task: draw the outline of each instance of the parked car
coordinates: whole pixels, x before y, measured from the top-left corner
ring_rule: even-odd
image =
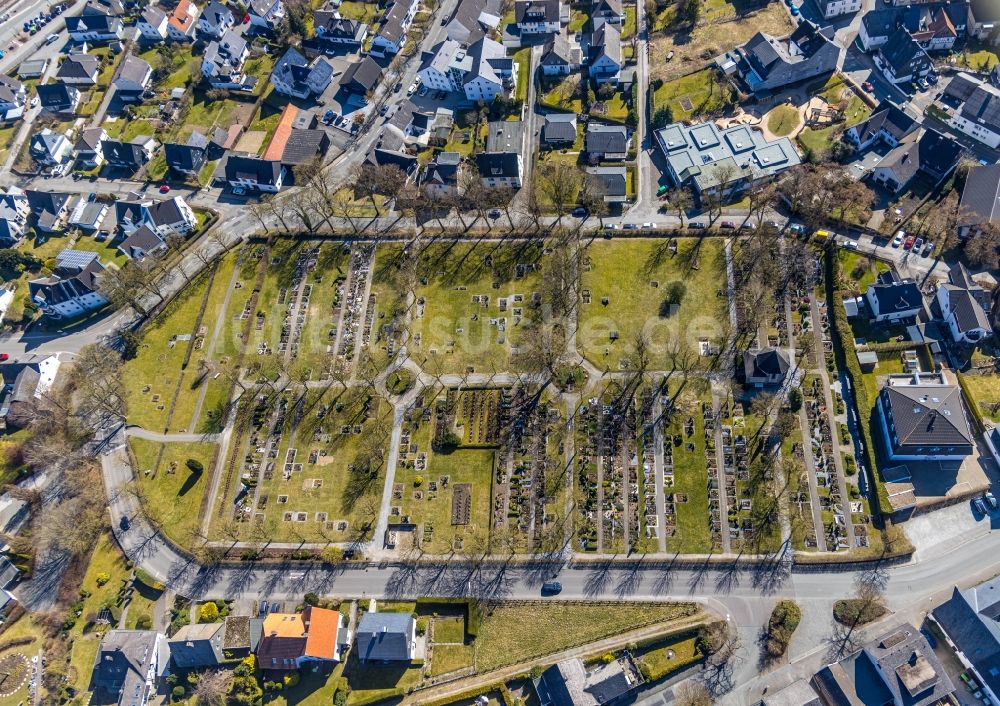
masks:
[[[928,241],[924,246],[921,254],[923,257],[927,257],[932,254],[934,248],[934,244],[932,241]]]
[[[9,354],[7,353],[0,353],[0,362],[5,361],[9,359]]]
[[[975,511],[983,515],[987,515],[987,510],[986,506],[981,497],[975,497],[972,501],[972,505]]]
[[[915,254],[919,254],[924,242],[924,238],[918,237],[914,242],[913,246],[913,250]]]
[[[707,225],[703,222],[697,221],[691,221],[687,224],[689,229],[699,230],[706,229]]]
[[[611,223],[613,224],[605,224],[604,228],[607,230],[617,230],[621,228],[620,224],[615,224]]]
[[[987,491],[983,496],[987,504],[991,510],[998,510],[998,502],[996,498],[991,491]]]
[[[399,92],[402,88],[402,82],[398,82],[394,85],[393,90],[393,92]]]
[[[232,188],[231,192],[235,195],[242,195],[246,192],[245,191],[244,187],[240,186],[237,186]]]
[[[585,218],[588,213],[587,209],[581,206],[573,209],[571,213],[572,216],[578,218]]]
[[[623,225],[624,229],[631,230],[636,229],[638,228],[638,224],[632,223],[626,223]]]
[[[848,240],[845,244],[845,248],[852,250],[858,250],[858,241],[854,240]]]
[[[165,194],[169,192],[171,188],[168,184],[161,184],[158,189],[161,194]]]
[[[911,235],[907,237],[904,241],[903,246],[903,250],[907,250],[911,249],[915,241],[915,237]]]
[[[794,4],[790,6],[790,14],[794,17],[795,17],[799,16],[800,12],[800,11],[798,6]]]
[[[560,593],[562,589],[561,583],[554,581],[551,581],[543,583],[541,591],[542,595],[554,595]]]
[[[806,233],[806,229],[804,225],[796,223],[790,223],[788,226],[788,230],[793,233],[797,235],[802,235]]]
[[[669,187],[666,185],[660,185],[657,190],[657,197],[661,198],[665,196],[669,190]]]
[[[59,40],[59,36],[57,33],[50,33],[46,38],[46,44],[51,44]]]
[[[868,81],[866,81],[862,83],[862,87],[866,92],[873,93],[874,91],[874,87],[872,83]]]
[[[408,87],[407,92],[407,96],[411,96],[416,92],[417,88],[418,87],[416,82],[414,82]]]
[[[901,246],[903,242],[905,234],[903,231],[899,231],[896,235],[891,242],[892,247],[897,248]]]
[[[921,91],[926,91],[929,86],[928,82],[923,78],[917,80],[917,84]]]
[[[501,211],[498,209],[491,209],[488,214],[490,218],[494,220],[498,219],[501,215]]]
[[[326,124],[330,124],[333,120],[336,114],[333,110],[327,110],[324,114],[322,120]]]
[[[725,229],[734,229],[737,227],[735,222],[727,220],[725,220],[720,223],[720,228]]]
[[[426,96],[429,90],[430,89],[426,86],[422,86],[420,89],[419,94],[420,97]]]
[[[931,73],[926,77],[926,81],[931,85],[935,85],[938,83],[938,79],[937,74]]]

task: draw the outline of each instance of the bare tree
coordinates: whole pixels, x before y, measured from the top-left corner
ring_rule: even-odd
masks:
[[[536,171],[536,181],[539,190],[557,211],[557,226],[562,218],[576,201],[583,185],[583,172],[575,166],[559,162],[550,162],[537,166]]]
[[[676,212],[679,222],[683,224],[687,211],[693,207],[693,199],[690,191],[682,187],[676,187],[668,192],[666,198],[666,203],[668,208]]]
[[[679,684],[675,690],[675,698],[674,702],[675,706],[712,706],[713,700],[705,685],[700,682],[689,679]]]

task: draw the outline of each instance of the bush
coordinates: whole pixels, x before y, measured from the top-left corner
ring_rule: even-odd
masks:
[[[307,605],[312,606],[319,606],[319,597],[314,592],[310,592],[305,594],[303,602]]]
[[[769,619],[764,645],[767,653],[770,657],[775,658],[783,656],[786,652],[791,639],[801,620],[801,609],[794,601],[784,600],[779,602],[773,610]]]
[[[178,685],[173,688],[171,693],[174,700],[180,700],[186,695],[186,690],[184,686]]]
[[[110,575],[106,572],[99,572],[96,577],[96,582],[97,586],[101,587],[107,584],[110,580]]]
[[[151,629],[152,625],[152,621],[149,615],[143,615],[138,618],[136,622],[135,629],[140,630],[147,630]]]
[[[219,610],[217,606],[214,602],[207,602],[202,605],[199,611],[199,621],[205,623],[210,623],[218,621],[219,617]]]
[[[842,599],[835,602],[833,610],[835,620],[843,625],[854,626],[867,624],[885,615],[886,610],[880,601],[871,599],[853,598],[849,599]]]
[[[428,618],[422,617],[417,619],[416,624],[416,631],[417,635],[425,635],[429,624]]]

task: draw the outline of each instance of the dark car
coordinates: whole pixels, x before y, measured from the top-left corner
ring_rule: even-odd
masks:
[[[588,213],[586,208],[581,206],[573,209],[571,213],[572,216],[578,218],[584,218]]]
[[[704,229],[708,226],[703,222],[697,221],[692,221],[688,223],[688,228],[698,230]]]
[[[560,593],[562,589],[561,583],[554,581],[551,581],[543,583],[541,591],[542,595],[554,595]]]
[[[130,522],[128,518],[122,515],[119,522],[120,530],[124,532],[130,530]]]
[[[393,90],[393,92],[398,92],[401,90],[402,86],[402,82],[398,82],[394,85]]]

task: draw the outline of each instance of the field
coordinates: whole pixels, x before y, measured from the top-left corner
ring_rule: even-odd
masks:
[[[1000,423],[1000,376],[994,374],[984,375],[975,375],[967,374],[962,376],[964,387],[972,396],[971,404],[976,405],[983,417],[996,423]],[[878,372],[884,374],[891,371],[884,370],[880,359]]]
[[[130,445],[136,464],[136,472],[141,501],[153,521],[175,541],[184,546],[189,545],[200,523],[202,503],[207,489],[217,448],[215,444],[199,442],[180,443],[176,442],[165,444],[132,437]],[[192,471],[186,464],[190,458],[198,462],[204,467],[201,472]]]
[[[704,65],[705,60],[723,53],[745,42],[758,31],[781,37],[791,33],[794,27],[786,11],[777,0],[762,6],[743,1],[709,0],[702,4],[701,18],[693,30],[675,29],[673,24],[676,5],[672,5],[655,17],[649,17],[652,28],[650,50],[651,79],[668,80],[688,73],[696,66]],[[668,61],[667,56],[672,50],[673,56]]]
[[[414,275],[420,284],[415,290],[415,304],[410,325],[410,354],[430,372],[483,372],[511,370],[517,367],[511,359],[512,350],[518,345],[521,328],[532,314],[532,296],[540,290],[541,278],[542,244],[536,242],[515,246],[498,246],[493,244],[435,243],[419,252]]]
[[[681,238],[676,240],[677,252],[673,252],[667,240],[632,239],[615,242],[593,243],[588,250],[581,284],[583,296],[577,340],[578,350],[599,368],[617,370],[635,363],[635,345],[640,334],[645,335],[650,369],[663,370],[675,367],[672,362],[681,353],[698,355],[699,339],[716,340],[722,332],[722,323],[725,318],[725,280],[721,240]]]

